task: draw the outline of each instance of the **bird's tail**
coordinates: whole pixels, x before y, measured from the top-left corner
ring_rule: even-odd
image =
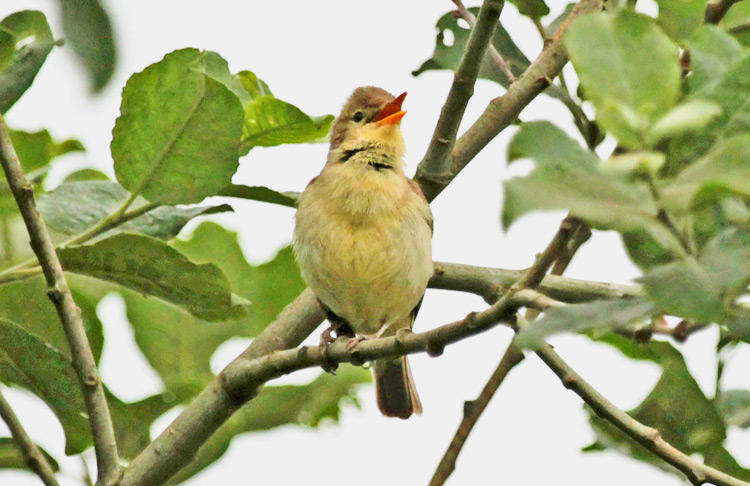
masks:
[[[375,360],[372,368],[374,377],[378,407],[385,416],[407,419],[413,414],[422,414],[422,406],[412,376],[409,364],[405,355],[395,359]]]

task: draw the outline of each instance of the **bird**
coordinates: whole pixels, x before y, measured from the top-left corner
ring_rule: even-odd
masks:
[[[433,218],[430,207],[418,184],[404,174],[405,145],[400,123],[406,112],[401,109],[406,93],[396,97],[381,88],[370,86],[354,89],[332,126],[327,160],[319,175],[310,182],[298,200],[293,245],[302,278],[315,295],[337,335],[355,334],[358,339],[392,336],[402,329],[411,330],[433,270],[432,253]],[[423,411],[406,356],[375,360],[372,365],[378,408],[384,416],[406,419]]]

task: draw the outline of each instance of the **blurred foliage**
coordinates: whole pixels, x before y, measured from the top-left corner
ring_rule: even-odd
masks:
[[[562,79],[545,92],[566,103],[589,147],[597,146],[604,130],[618,142],[618,151],[606,160],[548,121],[522,123],[508,148],[508,163],[530,158],[535,167],[529,174],[505,181],[502,223],[506,228],[533,211],[566,210],[596,229],[618,231],[633,261],[642,269],[643,297],[591,302],[549,311],[522,333],[522,343],[533,348],[554,332],[587,332],[593,339],[610,344],[630,359],[651,361],[661,366],[662,376],[642,403],[629,414],[659,431],[667,441],[687,454],[701,454],[707,463],[745,480],[750,476],[723,446],[728,427],[750,426],[750,390],[723,390],[718,384],[716,397],[707,397],[691,375],[679,350],[664,341],[637,342],[617,334],[648,336],[661,315],[674,315],[696,329],[714,323],[721,325],[723,342],[750,341],[750,308],[745,304],[750,276],[750,69],[748,1],[735,4],[719,26],[702,26],[706,0],[660,0],[658,19],[632,12],[632,2],[620,2],[607,12],[581,17],[571,24],[564,42],[580,82],[574,98]],[[294,207],[298,194],[231,183],[240,161],[253,147],[325,141],[334,116],[309,116],[290,103],[275,98],[267,84],[247,69],[234,75],[218,53],[181,48],[131,77],[125,86],[111,144],[116,182],[96,170],[84,169],[69,175],[59,187],[47,193],[43,181],[58,157],[84,148],[75,140],[57,141],[47,132],[11,131],[11,139],[38,197],[39,208],[52,233],[97,362],[101,356],[107,327],[118,317],[103,313],[102,300],[113,293],[120,295],[139,351],[161,379],[164,391],[129,404],[107,391],[121,456],[130,461],[149,443],[151,424],[165,412],[194,398],[214,377],[210,362],[219,347],[230,339],[256,337],[304,288],[290,247],[282,248],[269,262],[248,263],[235,233],[215,222],[201,221],[186,236],[180,232],[194,219],[232,210],[230,205],[201,202],[211,196],[243,198]],[[78,454],[91,446],[88,420],[67,344],[38,268],[18,242],[27,238],[6,184],[0,186],[0,382],[27,389],[47,404],[64,428],[67,454]],[[314,427],[339,420],[343,403],[356,402],[355,387],[370,380],[368,370],[343,365],[336,376],[324,373],[306,385],[269,386],[227,421],[171,483],[178,484],[211,464],[225,452],[236,435],[287,425]],[[23,11],[0,21],[0,112],[6,112],[30,86],[56,42],[42,12]],[[112,75],[117,58],[110,20],[99,1],[61,0],[64,32],[86,67],[94,91],[103,90]],[[452,12],[438,19],[434,54],[413,75],[434,69],[455,70],[470,33]],[[613,449],[663,468],[664,464],[609,424],[592,414],[589,418],[597,440],[585,450]],[[520,13],[533,21],[542,36],[558,30],[567,13],[541,23],[551,13],[544,0],[511,0]],[[500,25],[491,42],[518,77],[531,63]],[[7,438],[0,438],[0,468],[25,467]],[[479,75],[507,88],[510,82],[487,53]],[[591,122],[581,106],[584,101],[592,106],[597,121]],[[690,52],[690,63],[681,63],[680,48]]]

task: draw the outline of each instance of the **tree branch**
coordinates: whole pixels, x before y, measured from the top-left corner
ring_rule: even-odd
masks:
[[[433,475],[428,486],[442,486],[455,469],[456,461],[469,435],[490,401],[511,370],[524,359],[523,353],[517,344],[515,337],[509,345],[500,362],[478,397],[474,400],[464,402],[463,418],[456,432]]]
[[[431,160],[426,155],[417,170],[415,180],[419,183],[429,200],[434,199],[461,170],[497,135],[514,121],[525,107],[550,84],[550,80],[556,77],[568,60],[564,48],[562,38],[568,26],[573,19],[585,13],[601,11],[603,0],[580,0],[559,29],[545,46],[540,55],[517,81],[511,85],[503,96],[492,100],[480,118],[456,141],[450,154],[445,151],[439,153],[441,159]]]
[[[469,100],[473,94],[474,86],[482,61],[493,36],[504,2],[500,0],[484,0],[475,25],[471,32],[462,58],[454,75],[454,79],[441,113],[431,141],[424,157],[418,166],[415,178],[430,201],[452,178],[450,174],[449,155],[454,145],[458,129]]]
[[[455,469],[456,461],[470,433],[509,372],[525,358],[514,337],[498,365],[477,399],[464,403],[464,416],[451,442],[443,456],[428,486],[442,486]],[[554,264],[553,272],[562,273],[576,251],[591,235],[586,224],[575,218],[567,217],[562,222],[557,232],[544,251],[537,256],[534,263],[523,276],[507,290],[506,295],[524,288],[534,288],[539,286],[547,270]],[[527,318],[536,317],[540,312],[533,306],[527,306]],[[548,307],[552,304],[542,303],[541,309]]]
[[[610,402],[592,387],[566,363],[561,358],[550,346],[546,344],[538,350],[537,354],[548,367],[558,376],[564,387],[572,390],[577,394],[602,418],[606,420],[657,456],[684,473],[692,484],[697,485],[708,483],[718,486],[750,486],[750,483],[742,481],[694,460],[674,447],[663,439],[658,430],[649,427],[639,422]],[[522,319],[518,319],[519,328],[523,327]]]
[[[50,486],[59,486],[51,466],[40,450],[28,435],[9,404],[4,397],[0,388],[0,416],[7,425],[16,444],[22,455],[27,466],[38,475],[45,485]]]
[[[97,458],[98,474],[98,482],[100,486],[114,484],[119,474],[119,467],[116,442],[111,419],[102,384],[98,375],[95,362],[82,321],[80,312],[73,299],[47,228],[36,207],[32,188],[27,181],[13,146],[3,117],[0,114],[0,162],[29,234],[32,247],[41,265],[48,287],[47,293],[58,313],[71,351],[72,363],[80,382],[89,418]]]

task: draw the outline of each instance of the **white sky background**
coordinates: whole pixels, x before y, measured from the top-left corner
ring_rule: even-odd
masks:
[[[275,95],[311,115],[336,114],[352,89],[361,85],[378,85],[396,94],[408,90],[402,126],[407,144],[407,173],[412,174],[425,151],[452,80],[450,71],[430,71],[416,78],[409,74],[433,54],[436,20],[454,6],[450,1],[290,1],[282,2],[105,0],[117,34],[119,60],[115,77],[103,94],[94,98],[70,48],[54,48],[33,86],[7,116],[13,128],[32,130],[47,128],[58,139],[70,137],[82,140],[88,153],[69,156],[68,164],[94,165],[111,173],[110,131],[119,112],[120,92],[128,77],[177,48],[194,47],[216,51],[229,61],[232,72],[248,69],[266,81]],[[410,358],[425,414],[405,421],[380,417],[371,387],[361,389],[362,410],[345,406],[340,424],[311,429],[292,426],[238,437],[220,461],[186,483],[191,486],[222,484],[427,484],[460,420],[464,400],[475,399],[496,366],[512,335],[507,328],[499,328],[447,348],[443,357],[433,359],[421,354]],[[510,374],[468,440],[449,484],[570,484],[585,485],[680,484],[680,479],[612,452],[585,454],[577,452],[593,440],[580,399],[560,385],[558,380],[533,354]],[[513,269],[527,268],[555,232],[564,213],[529,216],[503,234],[499,224],[502,178],[507,178],[505,148],[515,129],[510,127],[488,146],[432,204],[435,217],[434,259]],[[613,349],[576,336],[561,336],[552,340],[558,352],[597,389],[621,408],[629,410],[642,401],[660,375],[656,364],[629,361]],[[100,308],[106,338],[101,367],[104,380],[120,398],[130,402],[160,391],[161,384],[136,347],[120,301],[115,296]],[[300,192],[323,165],[328,147],[321,144],[255,148],[243,160],[234,182]],[[222,216],[220,221],[240,233],[245,254],[251,262],[264,262],[290,241],[293,227],[293,210],[263,203],[232,200],[236,213]],[[63,430],[49,410],[28,392],[7,389],[7,396],[32,437],[63,463],[62,485],[80,484],[81,465],[76,458],[65,458]],[[615,234],[597,232],[578,254],[565,275],[572,277],[626,283],[638,276]],[[478,296],[429,289],[415,328],[420,331],[444,324],[487,306]],[[714,388],[716,331],[710,330],[693,336],[682,348],[690,368],[706,394],[712,397]],[[533,25],[508,5],[500,19],[529,58],[535,58],[542,46]],[[571,118],[559,102],[540,96],[520,115],[523,120],[548,119],[575,135]],[[4,0],[0,6],[0,18],[21,9],[41,9],[47,16],[56,37],[63,37],[56,3],[51,0]],[[489,101],[504,91],[497,84],[479,80],[459,133],[480,115]],[[745,467],[750,467],[750,432],[731,432],[726,446]],[[726,387],[747,388],[748,354],[738,356],[727,369]],[[248,344],[239,340],[224,344],[213,360],[216,372]],[[40,480],[25,472],[0,472],[0,483],[16,486],[37,485]],[[315,376],[318,370],[298,373],[275,383],[303,383]],[[158,434],[176,414],[171,412],[157,422],[153,431]],[[565,6],[563,1],[548,0],[554,16]],[[0,422],[0,437],[9,433]]]

